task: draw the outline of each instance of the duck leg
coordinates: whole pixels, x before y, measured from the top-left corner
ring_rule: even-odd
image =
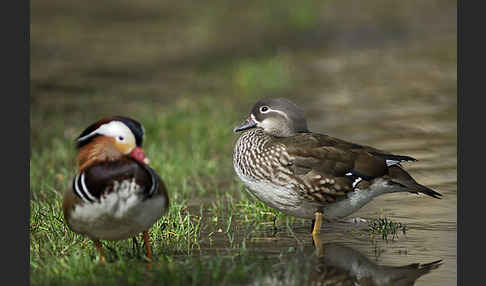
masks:
[[[322,212],[316,212],[315,215],[315,219],[313,221],[313,226],[312,235],[320,234],[320,229],[322,224],[322,220],[323,214]]]
[[[98,250],[100,257],[101,262],[104,264],[106,263],[106,262],[105,258],[103,254],[102,243],[98,240],[94,240],[94,243]]]
[[[323,248],[322,241],[320,235],[320,230],[322,223],[323,213],[321,212],[316,212],[315,215],[315,220],[313,220],[313,229],[312,234],[314,245],[317,250],[318,256],[323,256]]]
[[[143,238],[145,246],[146,253],[147,259],[148,257],[151,261],[152,259],[152,252],[150,246],[150,237],[148,231],[143,231]]]
[[[151,249],[150,244],[150,236],[148,232],[149,231],[143,231],[143,238],[146,252],[146,256],[149,260],[149,261],[146,266],[147,271],[149,271],[151,270],[152,266],[152,258],[153,258]],[[146,272],[148,273],[150,272]],[[151,274],[147,274],[149,275]]]

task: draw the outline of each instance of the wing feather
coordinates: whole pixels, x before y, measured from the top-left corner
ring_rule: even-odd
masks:
[[[414,161],[415,159],[411,157],[399,155],[395,155],[372,147],[356,144],[322,134],[310,133],[303,133],[295,136],[283,138],[278,138],[271,143],[284,146],[290,158],[288,165],[292,172],[302,180],[304,185],[311,186],[306,191],[302,191],[303,195],[312,200],[329,202],[334,201],[345,195],[356,187],[360,185],[362,181],[370,181],[375,178],[388,175],[388,167],[399,163],[403,161]]]

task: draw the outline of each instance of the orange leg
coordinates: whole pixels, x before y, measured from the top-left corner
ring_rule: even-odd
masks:
[[[150,246],[150,237],[148,231],[143,231],[143,238],[145,246],[146,253],[147,259],[148,257],[151,261],[152,259],[152,252]]]
[[[149,231],[143,231],[143,238],[145,246],[146,253],[146,257],[149,258],[150,261],[148,262],[146,266],[147,270],[148,271],[150,271],[152,267],[152,252],[150,246],[150,236],[148,232]],[[148,272],[149,275],[151,274]]]
[[[314,245],[317,250],[318,257],[319,256],[323,256],[324,252],[323,249],[322,240],[320,236],[320,230],[322,223],[323,213],[319,212],[315,212],[315,220],[314,227],[312,233],[312,234]]]
[[[315,215],[315,220],[314,227],[312,233],[314,235],[318,234],[320,233],[320,229],[322,224],[322,219],[323,213],[321,212],[316,212]]]
[[[107,263],[106,262],[105,258],[103,254],[102,243],[98,240],[94,240],[94,243],[97,248],[100,255],[100,259],[103,264]]]

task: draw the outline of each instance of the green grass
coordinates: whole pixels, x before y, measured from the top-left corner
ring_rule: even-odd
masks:
[[[258,202],[245,193],[243,185],[235,178],[231,162],[233,143],[236,137],[232,131],[232,126],[245,117],[245,113],[238,114],[230,101],[206,97],[179,100],[157,112],[147,104],[140,105],[138,119],[146,128],[146,140],[144,148],[151,161],[151,166],[160,174],[167,186],[171,203],[168,213],[150,229],[155,260],[151,282],[159,285],[160,276],[173,284],[188,285],[206,284],[211,281],[242,280],[246,270],[233,267],[229,260],[244,253],[246,241],[234,240],[238,232],[247,225],[254,225],[266,228],[277,218],[277,225],[286,222],[283,215]],[[30,247],[31,280],[33,285],[74,285],[81,283],[104,285],[134,285],[143,275],[145,266],[140,237],[138,252],[134,251],[132,241],[103,242],[108,265],[101,265],[95,248],[89,239],[74,233],[65,225],[61,207],[63,194],[75,171],[75,152],[73,140],[90,122],[84,122],[67,133],[61,118],[50,119],[50,136],[35,134],[42,131],[35,119],[38,115],[33,114],[33,134],[44,141],[33,144],[30,165],[31,188]],[[194,256],[201,250],[200,242],[209,239],[220,230],[225,234],[225,239],[217,241],[219,247],[237,250],[231,257],[215,257],[208,263],[197,262]],[[255,99],[247,98],[249,108]],[[180,255],[188,258],[180,260],[173,258]],[[214,111],[215,103],[221,107]]]
[[[84,255],[75,255],[75,259],[62,259],[58,266],[47,268],[45,273],[36,277],[34,284],[39,285],[43,284],[50,285],[216,285],[224,285],[224,283],[243,284],[250,280],[248,272],[256,273],[261,272],[261,259],[252,257],[253,261],[248,261],[250,256],[216,257],[209,259],[202,257],[188,257],[184,259],[173,259],[169,257],[164,257],[152,264],[152,268],[148,271],[146,265],[134,259],[125,259],[103,265]],[[246,265],[241,267],[238,265]]]
[[[401,233],[405,235],[408,228],[407,225],[400,222],[396,222],[386,217],[382,217],[378,218],[374,218],[368,222],[368,231],[371,236],[376,235],[380,235],[383,240],[387,241],[391,235],[391,240],[395,240]]]

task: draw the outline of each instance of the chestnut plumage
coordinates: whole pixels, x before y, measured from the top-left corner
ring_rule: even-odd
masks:
[[[115,116],[102,119],[92,124],[84,130],[76,140],[76,145],[79,150],[77,158],[78,167],[77,172],[65,193],[63,201],[63,213],[67,224],[72,231],[85,235],[92,239],[100,252],[101,258],[104,262],[100,240],[120,240],[134,237],[143,231],[144,240],[149,240],[148,229],[165,214],[169,205],[169,200],[166,188],[159,175],[148,165],[148,161],[142,148],[144,137],[144,129],[140,123],[128,117]],[[147,248],[147,257],[152,258],[151,249]]]

